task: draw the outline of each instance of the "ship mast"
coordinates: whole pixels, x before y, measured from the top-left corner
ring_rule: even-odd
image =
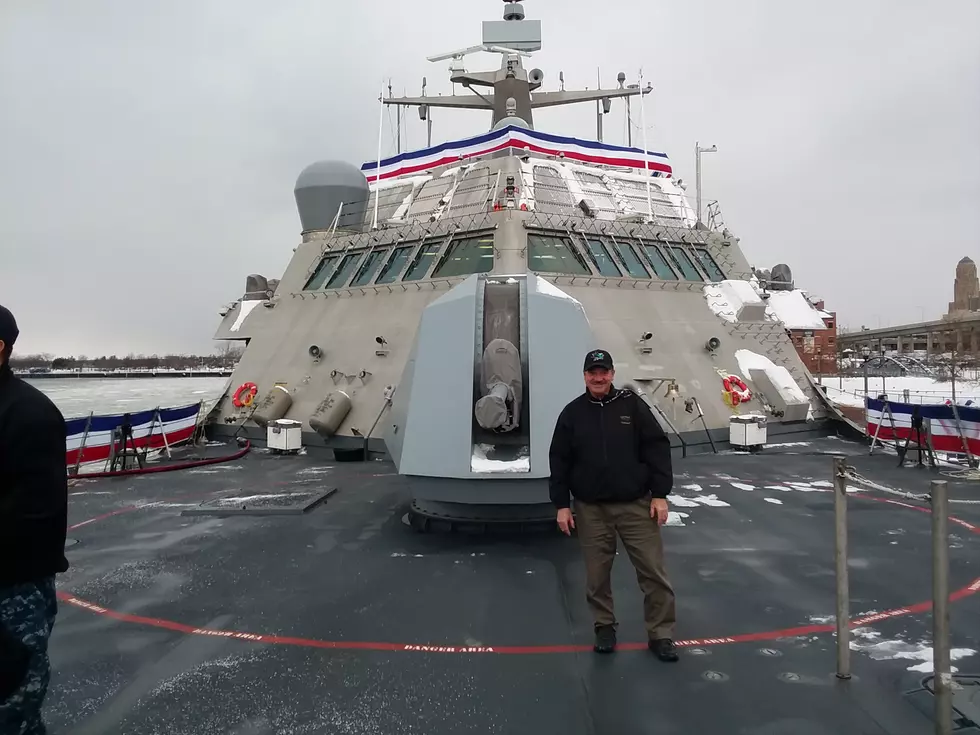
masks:
[[[518,124],[520,120],[533,130],[533,109],[602,100],[605,107],[612,98],[625,98],[651,92],[651,86],[642,89],[634,87],[587,90],[568,90],[537,92],[545,76],[539,68],[525,69],[521,60],[542,48],[540,20],[526,20],[522,3],[505,0],[503,21],[483,21],[483,44],[429,57],[427,61],[436,62],[450,59],[450,81],[461,85],[473,93],[460,95],[383,98],[384,105],[416,106],[427,112],[431,108],[492,110],[491,130],[505,119]],[[463,65],[463,57],[476,52],[498,53],[502,56],[500,69],[493,71],[467,72]],[[476,88],[492,89],[490,93],[480,93]]]

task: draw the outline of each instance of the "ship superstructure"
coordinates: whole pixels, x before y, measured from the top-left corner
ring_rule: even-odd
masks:
[[[248,344],[211,422],[216,433],[244,432],[260,443],[270,422],[283,418],[301,421],[307,444],[330,447],[338,457],[388,454],[411,487],[419,511],[459,518],[495,506],[533,506],[547,503],[548,449],[556,417],[563,406],[582,390],[581,357],[595,346],[610,350],[616,362],[616,382],[639,391],[682,453],[709,450],[727,441],[732,414],[755,414],[773,434],[817,431],[828,413],[769,299],[770,291],[788,286],[758,279],[733,233],[713,220],[703,221],[663,152],[580,139],[534,128],[534,109],[639,96],[651,90],[638,84],[610,89],[542,91],[544,73],[524,63],[541,45],[541,22],[526,19],[521,2],[507,2],[503,20],[484,23],[483,44],[431,58],[451,61],[451,81],[469,90],[467,94],[383,99],[385,104],[419,108],[423,116],[438,106],[490,112],[488,131],[362,164],[320,160],[302,171],[294,188],[303,237],[280,281],[249,275],[244,296],[225,312],[214,338]],[[462,59],[476,50],[500,55],[499,69],[468,73]]]

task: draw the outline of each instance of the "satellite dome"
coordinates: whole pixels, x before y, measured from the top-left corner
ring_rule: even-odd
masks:
[[[303,231],[330,229],[339,208],[343,202],[344,208],[337,228],[359,224],[363,219],[370,193],[369,185],[363,173],[356,166],[343,161],[327,160],[312,163],[303,170],[298,177],[294,189],[294,193]]]
[[[513,126],[527,129],[531,129],[533,127],[522,118],[517,116],[513,116],[509,117],[505,117],[499,120],[490,130],[497,130],[509,126]]]

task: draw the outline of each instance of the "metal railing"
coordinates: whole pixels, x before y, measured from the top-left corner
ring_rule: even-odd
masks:
[[[370,233],[394,227],[401,228],[411,224],[425,224],[494,211],[495,205],[506,208],[509,182],[513,185],[514,209],[561,215],[569,218],[611,220],[628,219],[689,230],[695,228],[696,216],[685,195],[668,189],[661,189],[655,177],[651,177],[651,197],[652,211],[648,211],[645,182],[608,176],[609,171],[598,168],[586,171],[568,170],[560,177],[537,177],[523,167],[512,173],[502,170],[491,171],[487,161],[469,161],[453,173],[426,179],[422,176],[383,181],[381,190],[372,193],[367,201],[341,205],[331,229],[317,232],[344,236]],[[706,224],[709,229],[720,231],[724,225],[717,202],[708,205],[709,216]],[[541,165],[557,163],[541,158]],[[593,182],[587,174],[600,180]]]
[[[959,688],[951,673],[949,600],[949,502],[947,480],[931,480],[929,493],[914,498],[929,501],[931,516],[933,666],[932,686],[934,695],[934,731],[936,735],[951,735],[953,728],[953,691]],[[848,480],[867,483],[848,466],[843,455],[836,455],[833,459],[835,526],[835,584],[837,643],[836,650],[837,678],[848,681],[851,677],[850,644],[850,586],[848,572],[848,555],[847,486]]]

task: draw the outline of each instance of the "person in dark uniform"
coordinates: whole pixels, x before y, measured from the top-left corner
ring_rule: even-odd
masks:
[[[644,598],[644,615],[650,651],[663,661],[678,660],[673,638],[675,619],[675,596],[664,567],[661,526],[668,518],[667,496],[672,489],[673,481],[670,441],[646,404],[635,391],[613,387],[615,373],[612,358],[606,350],[595,350],[587,354],[584,364],[585,391],[565,406],[557,420],[550,449],[550,497],[557,509],[557,525],[567,536],[576,528],[584,557],[586,576],[586,599],[594,619],[595,651],[604,654],[615,650],[617,629],[611,586],[611,573],[619,536],[634,567]],[[575,517],[569,507],[574,496]]]
[[[54,576],[69,569],[64,552],[67,524],[66,423],[61,413],[43,393],[13,375],[9,366],[11,352],[18,335],[17,323],[10,311],[0,305],[0,733],[15,735],[45,735],[41,711],[51,675],[47,650],[57,611]]]

